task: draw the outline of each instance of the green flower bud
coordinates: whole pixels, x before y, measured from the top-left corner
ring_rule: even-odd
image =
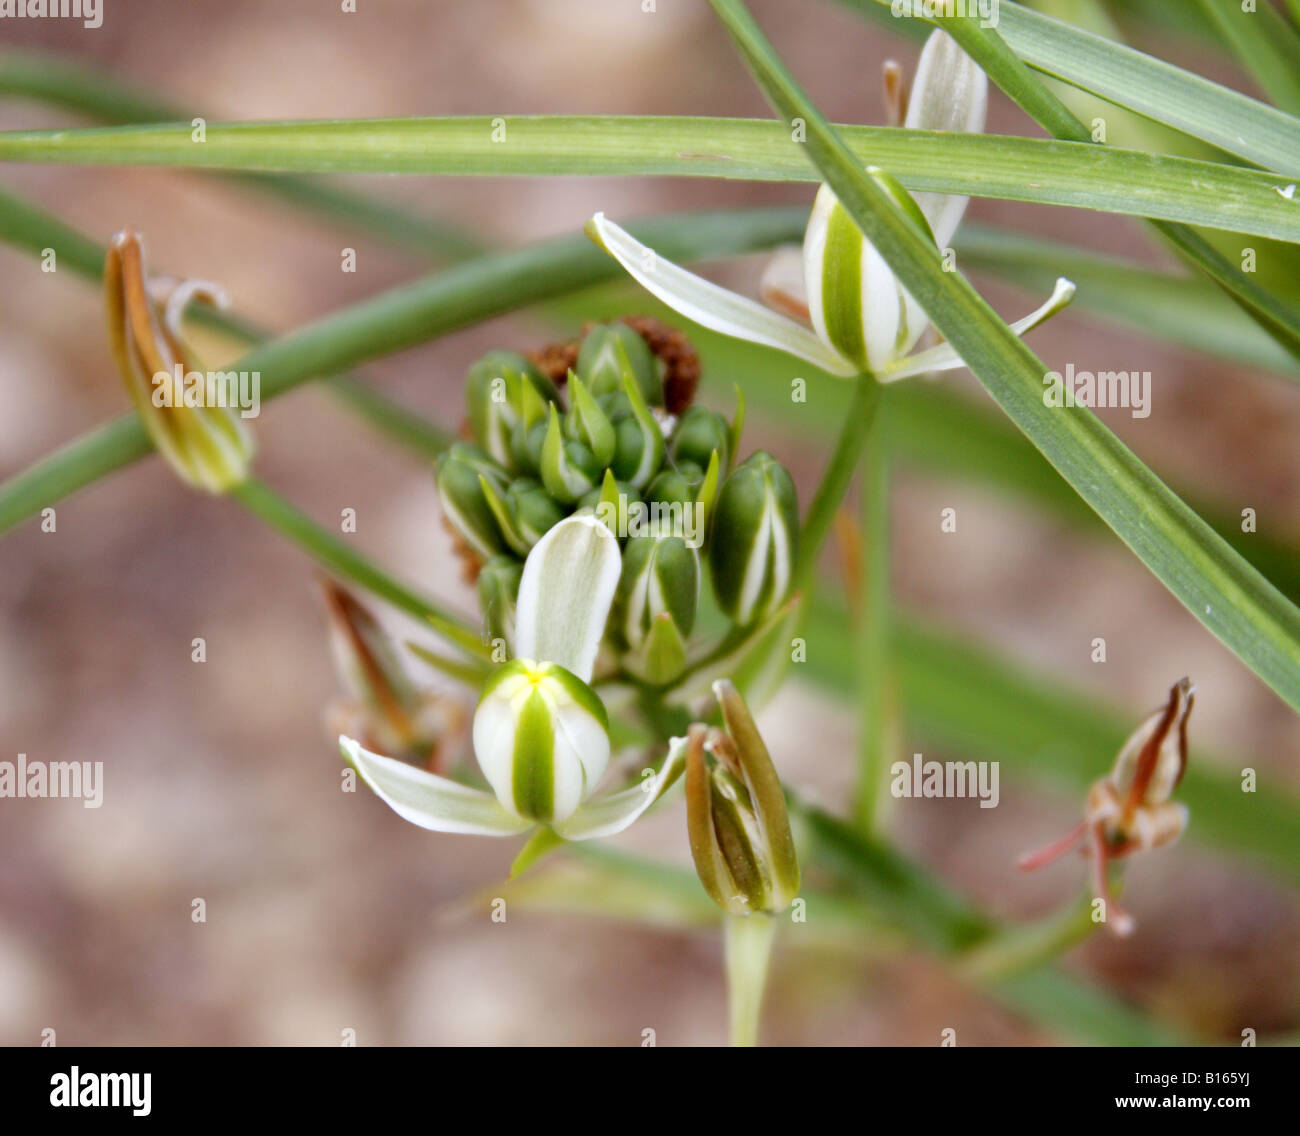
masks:
[[[690,504],[694,499],[694,490],[688,477],[679,469],[663,469],[647,487],[645,496],[648,501],[658,501],[670,503]]]
[[[615,425],[616,441],[615,452],[610,466],[618,480],[627,482],[640,489],[646,486],[664,462],[665,444],[660,426],[630,374],[624,373],[623,393],[631,412],[629,416],[618,419]]]
[[[709,551],[712,585],[721,610],[740,626],[747,626],[767,616],[783,602],[790,587],[798,540],[798,512],[795,488],[789,473],[770,455],[759,450],[740,465],[723,484],[714,507]]]
[[[620,508],[624,516],[632,504],[641,502],[642,498],[636,488],[624,482],[617,482],[612,471],[607,469],[601,487],[586,494],[578,503],[579,510],[589,508],[618,535],[626,533],[626,524],[619,524]]]
[[[498,493],[504,489],[504,478],[501,470],[478,446],[466,443],[455,443],[440,457],[436,466],[436,482],[440,501],[448,520],[479,557],[486,559],[506,549],[503,535],[483,486],[487,485]]]
[[[617,595],[617,632],[636,660],[635,668],[649,683],[667,683],[678,675],[686,664],[685,645],[695,623],[699,589],[699,567],[697,553],[679,536],[642,536],[629,539],[624,550],[622,574]]]
[[[673,433],[669,453],[678,466],[684,461],[688,461],[699,467],[701,472],[708,466],[712,452],[717,450],[724,468],[728,467],[730,451],[730,428],[723,416],[702,406],[695,406],[686,411],[679,421]]]
[[[111,350],[132,401],[154,445],[175,472],[186,484],[218,494],[246,481],[255,446],[239,407],[231,404],[227,389],[215,380],[220,376],[204,372],[182,335],[180,324],[187,303],[195,297],[221,303],[219,289],[189,281],[175,286],[166,300],[152,297],[139,236],[124,230],[110,244],[105,263],[105,294]]]
[[[689,842],[700,880],[711,897],[727,912],[734,915],[779,914],[787,910],[798,894],[800,873],[783,792],[776,770],[745,703],[729,681],[715,682],[714,691],[722,708],[726,731],[693,725],[688,735],[686,796]]]
[[[604,775],[610,756],[609,726],[605,707],[593,690],[573,673],[556,664],[517,658],[496,671],[485,684],[472,725],[474,750],[483,773],[501,804],[515,816],[548,824],[563,822],[573,815]]]
[[[594,455],[582,442],[565,441],[558,413],[552,405],[541,457],[540,474],[547,491],[556,499],[566,504],[573,504],[599,484],[603,468]]]
[[[480,486],[506,543],[513,552],[524,557],[543,535],[565,515],[565,510],[555,501],[541,484],[530,478],[518,478],[511,482],[503,494],[488,478],[482,477]]]
[[[484,629],[489,641],[499,639],[505,643],[509,651],[513,651],[515,622],[515,607],[524,564],[510,556],[500,555],[492,558],[481,569],[476,586],[478,600],[484,623]]]
[[[580,347],[576,368],[593,394],[597,396],[622,390],[624,372],[629,370],[645,400],[652,405],[662,404],[662,392],[657,362],[642,336],[623,322],[615,322],[594,326],[584,338]]]
[[[582,443],[593,455],[602,468],[606,467],[614,456],[616,444],[615,430],[609,419],[586,388],[577,374],[570,370],[568,382],[570,406],[564,422],[566,435],[572,440]]]
[[[534,421],[521,420],[513,430],[511,450],[517,471],[529,476],[539,476],[542,455],[548,430],[549,411],[544,410],[542,416]]]
[[[475,441],[497,462],[508,470],[514,467],[513,435],[524,415],[524,397],[526,388],[541,402],[557,401],[558,393],[548,379],[524,356],[509,351],[493,351],[478,360],[469,370],[466,382],[466,395],[469,419]]]

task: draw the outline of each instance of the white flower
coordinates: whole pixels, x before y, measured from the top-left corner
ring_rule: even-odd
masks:
[[[627,828],[667,790],[684,768],[685,739],[672,739],[667,757],[655,775],[620,791],[594,797],[610,760],[610,745],[605,708],[589,683],[621,571],[620,546],[607,527],[592,516],[573,516],[552,527],[527,555],[516,608],[516,644],[519,656],[495,673],[483,688],[473,727],[474,754],[493,793],[469,787],[367,750],[352,738],[340,737],[340,749],[370,787],[406,820],[435,831],[502,836],[518,834],[544,823],[565,839],[579,840],[607,836]]]
[[[778,250],[765,275],[761,293],[771,306],[810,322],[812,329],[665,261],[599,212],[587,224],[587,233],[652,294],[686,317],[714,331],[788,352],[833,374],[847,378],[868,369],[882,382],[961,367],[964,361],[946,344],[908,356],[929,323],[927,315],[899,283],[885,260],[863,234],[828,186],[820,187],[801,247]],[[987,106],[987,76],[945,32],[935,30],[923,49],[904,127],[919,130],[982,132]],[[885,171],[869,166],[867,172],[941,249],[947,249],[968,203],[967,197],[934,193],[911,195]],[[1075,285],[1061,278],[1045,305],[1010,326],[1021,335],[1068,305]]]

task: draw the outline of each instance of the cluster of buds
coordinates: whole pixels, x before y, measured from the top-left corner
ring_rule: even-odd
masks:
[[[453,444],[436,465],[437,486],[445,517],[475,559],[479,600],[488,639],[504,644],[506,656],[519,656],[517,605],[525,560],[555,525],[572,516],[595,516],[623,546],[622,570],[605,645],[609,668],[651,685],[668,685],[687,668],[705,558],[721,609],[737,626],[748,627],[768,616],[787,598],[799,536],[793,479],[773,458],[761,452],[734,466],[741,412],[734,423],[704,406],[681,406],[666,397],[664,368],[642,334],[624,322],[593,326],[582,339],[560,386],[529,358],[510,352],[494,351],[473,364],[466,383],[471,440]]]
[[[1095,783],[1088,793],[1083,821],[1061,839],[1021,859],[1020,866],[1027,871],[1045,865],[1078,845],[1092,857],[1094,896],[1105,901],[1106,921],[1116,934],[1127,935],[1135,928],[1133,917],[1118,907],[1110,891],[1109,864],[1130,855],[1170,844],[1180,836],[1189,821],[1187,807],[1170,799],[1185,772],[1188,752],[1187,723],[1194,701],[1194,689],[1185,677],[1171,688],[1166,705],[1151,714],[1126,741],[1109,776]]]

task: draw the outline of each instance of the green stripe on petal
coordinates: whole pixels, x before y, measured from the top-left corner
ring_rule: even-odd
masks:
[[[823,316],[828,341],[841,355],[860,366],[865,365],[866,357],[863,322],[862,263],[865,242],[860,231],[838,202],[829,214],[822,260],[822,292]]]
[[[535,688],[525,700],[517,718],[514,742],[512,781],[512,794],[516,813],[546,823],[554,813],[554,726],[551,708],[542,692]]]

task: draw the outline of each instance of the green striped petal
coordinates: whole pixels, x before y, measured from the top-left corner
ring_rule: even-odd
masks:
[[[631,276],[656,297],[684,317],[722,334],[784,351],[833,374],[846,377],[856,374],[858,368],[824,344],[816,335],[798,323],[774,313],[753,300],[740,296],[689,272],[660,256],[598,212],[586,225],[587,236],[617,260]]]
[[[367,751],[355,739],[339,736],[340,752],[371,789],[403,818],[423,828],[439,832],[493,836],[510,836],[526,831],[534,822],[510,814],[491,794],[458,783],[403,762]]]

